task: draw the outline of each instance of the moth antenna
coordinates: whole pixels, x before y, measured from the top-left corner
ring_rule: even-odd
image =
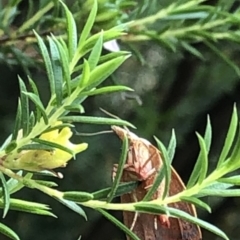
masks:
[[[138,213],[136,212],[135,212],[132,224],[131,225],[130,230],[132,231],[136,223],[138,217]]]
[[[121,119],[119,117],[113,114],[102,108],[100,108],[101,111],[107,115],[112,117],[116,119]]]
[[[107,115],[112,117],[116,119],[120,119],[120,120],[122,119],[117,116],[109,112],[102,108],[99,109]],[[129,129],[125,126],[122,127],[129,132]]]
[[[91,133],[84,133],[78,132],[75,130],[74,129],[75,135],[80,136],[94,136],[108,133],[112,133],[114,131],[110,130],[102,131]]]
[[[135,212],[132,224],[131,225],[130,230],[132,231],[136,223],[138,216],[138,212]],[[138,201],[135,195],[133,195],[134,201],[137,202]]]

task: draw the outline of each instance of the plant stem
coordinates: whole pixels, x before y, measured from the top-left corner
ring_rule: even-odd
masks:
[[[161,10],[155,14],[148,17],[147,17],[133,21],[134,22],[129,23],[129,27],[135,27],[142,26],[144,25],[153,23],[160,19],[175,13],[173,12],[176,12],[185,10],[189,10],[192,6],[193,7],[207,0],[198,0],[196,1],[191,1],[184,4],[178,6],[174,3],[172,4],[166,9]]]
[[[0,166],[0,171],[11,178],[15,179],[20,182],[25,186],[29,188],[36,189],[37,189],[42,192],[50,196],[58,198],[62,198],[63,194],[62,192],[56,190],[42,185],[36,182],[35,180],[27,178],[22,177],[18,175],[11,170],[6,168],[1,165]]]

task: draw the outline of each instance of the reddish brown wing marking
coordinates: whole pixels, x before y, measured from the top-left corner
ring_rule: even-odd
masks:
[[[181,219],[174,219],[174,221],[178,221],[178,225],[180,226],[181,231],[183,240],[200,240],[202,239],[202,235],[199,227],[196,225]],[[185,189],[185,186],[181,179],[175,170],[172,167],[171,178],[170,189],[169,194],[170,196],[182,191]],[[171,206],[171,207],[179,209],[188,213],[193,216],[197,216],[196,211],[194,205],[184,202],[177,202],[169,205]],[[170,222],[171,224],[171,219]]]
[[[169,217],[170,227],[171,228],[167,228],[163,226],[158,222],[158,231],[156,231],[156,238],[154,239],[171,240],[200,240],[202,239],[202,235],[200,229],[197,225],[193,224],[182,219],[180,219]],[[185,187],[181,179],[174,169],[172,167],[171,169],[171,178],[169,196],[175,195],[179,192],[184,191]],[[186,212],[193,216],[196,216],[196,211],[194,205],[184,202],[177,202],[175,203],[169,204],[169,206]]]
[[[183,238],[182,239],[182,234],[179,223],[177,219],[170,218],[170,229],[160,224],[158,218],[154,215],[142,213],[137,216],[136,222],[134,223],[132,231],[142,240],[188,240]],[[142,182],[131,194],[126,194],[121,197],[121,202],[124,203],[139,201],[143,199],[147,192],[144,188],[146,182]],[[123,216],[124,224],[130,228],[131,228],[134,220],[135,214],[134,212],[123,212]],[[128,236],[126,240],[131,240]],[[123,176],[124,178],[124,173]],[[157,223],[157,228],[156,226]]]
[[[123,139],[125,133],[129,140],[129,150],[126,165],[125,165],[122,177],[122,181],[125,182],[136,180],[141,181],[141,184],[131,193],[121,196],[121,202],[126,203],[140,201],[144,198],[149,188],[153,183],[157,172],[163,164],[159,150],[152,145],[147,140],[140,138],[134,134],[121,128],[113,126],[112,128],[121,139]],[[124,212],[123,215],[125,225],[132,229],[133,232],[142,240],[202,240],[201,232],[198,226],[181,219],[171,218],[168,219],[170,228],[163,226],[159,220],[155,215],[141,213],[136,216],[134,212]],[[183,190],[185,187],[181,179],[173,168],[172,169],[169,196],[174,195]],[[169,205],[175,208],[182,210],[194,216],[196,216],[194,205],[182,202],[178,202]],[[162,182],[153,197],[154,200],[162,196],[164,188],[164,182]]]

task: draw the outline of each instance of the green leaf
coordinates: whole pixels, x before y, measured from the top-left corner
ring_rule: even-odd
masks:
[[[92,9],[85,25],[84,26],[84,27],[81,33],[80,39],[78,45],[78,50],[80,50],[83,46],[85,43],[85,41],[89,35],[94,23],[97,13],[97,11],[98,5],[96,0],[94,0],[94,2],[92,8]]]
[[[25,33],[27,29],[32,29],[35,24],[41,22],[45,17],[44,15],[50,10],[54,7],[54,2],[50,1],[44,3],[47,3],[45,4],[39,4],[39,8],[37,12],[34,8],[34,13],[35,11],[36,13],[32,16],[30,17],[32,18],[27,18],[27,16],[24,16],[26,20],[22,22],[24,23],[19,27],[17,31],[18,35],[20,34],[18,33],[24,34],[24,31]],[[21,2],[20,0],[19,2]]]
[[[132,182],[120,183],[118,187],[116,192],[115,193],[114,197],[120,196],[124,194],[128,193],[135,189],[139,184],[138,182],[134,181]],[[108,188],[102,189],[98,191],[92,193],[94,197],[94,200],[105,199],[106,199],[110,192],[112,188],[110,187]]]
[[[4,176],[2,172],[0,172],[0,177],[2,185],[3,193],[3,201],[4,207],[3,214],[3,218],[5,218],[5,216],[6,216],[10,206],[10,196],[8,187]]]
[[[18,191],[24,187],[24,185],[20,182],[15,179],[11,178],[7,181],[7,185],[9,193],[10,194],[12,194]],[[22,176],[22,171],[18,171],[16,174],[20,176]],[[2,188],[0,192],[0,197],[2,197],[3,193]]]
[[[35,105],[36,107],[39,111],[40,113],[41,111],[41,114],[44,120],[44,122],[47,126],[48,122],[48,118],[47,115],[45,111],[45,109],[39,97],[40,96],[38,96],[33,93],[23,91],[22,93],[29,98],[30,98]]]
[[[200,11],[200,7],[197,12],[192,12],[194,10],[190,9],[192,10],[189,9],[189,11],[192,11],[190,12],[185,12],[185,10],[184,9],[182,13],[182,11],[178,11],[171,13],[171,15],[164,18],[164,20],[179,20],[196,19],[205,19],[209,14],[205,11]]]
[[[199,177],[201,171],[202,163],[201,161],[203,156],[202,155],[201,151],[200,151],[196,162],[193,170],[187,184],[187,188],[191,188],[196,182]],[[207,124],[204,136],[204,142],[205,148],[204,146],[204,150],[203,154],[206,150],[208,154],[208,152],[210,148],[211,142],[212,131],[211,128],[210,118],[208,116],[207,123]],[[199,142],[200,144],[200,139]],[[202,143],[202,140],[201,141]]]
[[[34,33],[37,39],[41,54],[43,58],[45,65],[49,82],[50,86],[51,97],[52,96],[55,94],[55,86],[53,70],[52,65],[48,51],[46,46],[44,42],[40,36],[34,31]]]
[[[193,55],[202,60],[203,62],[205,59],[204,57],[200,51],[198,51],[198,49],[192,46],[187,42],[186,41],[182,41],[181,43],[182,47]]]
[[[222,178],[218,179],[218,182],[225,183],[227,183],[235,185],[240,185],[240,176],[234,176],[230,177]]]
[[[5,153],[7,154],[11,152],[15,149],[17,148],[17,143],[14,139],[14,141],[12,141],[7,145],[5,149]]]
[[[206,40],[208,39],[205,39],[204,44],[210,48],[216,55],[226,63],[235,71],[238,76],[240,76],[240,69],[238,65],[236,64],[231,60],[229,58],[227,55],[225,55],[223,51],[220,51],[218,47],[211,43],[209,43],[211,42]],[[214,40],[213,38],[212,40]]]
[[[109,41],[115,39],[124,35],[124,33],[120,31],[123,31],[123,27],[122,29],[120,28],[116,29],[112,28],[112,29],[107,30],[103,32],[103,42]],[[101,32],[92,36],[88,39],[86,41],[84,45],[81,49],[81,55],[83,56],[89,52],[92,49],[100,35],[101,34],[102,34]]]
[[[119,15],[119,10],[117,9],[109,8],[108,11],[103,11],[105,12],[101,11],[99,12],[96,18],[96,23],[111,21],[113,19],[118,17]]]
[[[227,190],[235,185],[229,183],[215,182],[205,188],[201,190],[200,191],[199,193],[195,196],[199,198],[200,197],[209,196],[207,195],[208,193],[212,195],[211,192],[214,192],[214,194],[217,192],[219,192]]]
[[[200,147],[200,158],[201,166],[201,170],[199,174],[199,176],[198,183],[201,184],[205,179],[207,174],[208,168],[208,156],[206,147],[204,139],[197,133],[197,135]]]
[[[52,35],[52,39],[53,39],[58,49],[60,56],[61,65],[63,73],[63,80],[66,84],[65,87],[66,85],[67,92],[67,96],[70,96],[71,92],[71,76],[70,72],[69,67],[68,50],[63,47],[64,41],[61,45],[60,41],[62,40],[57,40],[55,36]],[[63,87],[62,85],[61,87]]]
[[[197,196],[208,196],[225,197],[240,197],[240,189],[228,189],[224,190],[216,189],[205,189],[201,190]]]
[[[30,139],[34,142],[44,145],[48,147],[56,148],[66,152],[74,156],[74,151],[73,151],[70,149],[62,145],[52,142],[51,142],[37,138],[32,138],[34,139]]]
[[[28,76],[28,80],[33,92],[35,95],[40,96],[38,89],[35,83],[30,77],[31,76]]]
[[[57,187],[59,185],[56,183],[51,181],[39,180],[35,180],[35,182],[41,185],[51,188],[53,187]]]
[[[5,148],[9,147],[8,146],[11,142],[12,138],[12,134],[8,136],[0,148],[0,149],[2,152]]]
[[[135,128],[132,124],[124,120],[118,119],[107,118],[101,117],[83,116],[63,116],[65,117],[61,117],[58,119],[64,122],[76,122],[80,123],[97,124],[115,125],[116,125],[132,127],[133,128]]]
[[[33,112],[30,113],[29,122],[29,132],[30,130],[31,132],[34,127],[36,123],[35,116]]]
[[[99,61],[101,55],[103,42],[103,34],[101,34],[99,38],[93,48],[88,59],[88,63],[89,63],[90,70],[93,70],[97,65]]]
[[[169,142],[169,144],[167,150],[168,156],[170,163],[171,163],[174,157],[176,148],[176,137],[174,129],[172,129],[172,133],[171,138]]]
[[[157,39],[160,44],[161,44],[166,48],[172,51],[172,52],[176,52],[177,48],[176,50],[176,46],[175,41],[173,41],[174,38],[170,40],[171,39],[167,39],[159,38],[161,39]],[[153,39],[155,39],[154,37]]]
[[[12,194],[19,191],[20,190],[25,186],[20,182],[14,179],[10,178],[7,183],[9,190],[10,193]],[[33,173],[27,173],[24,177],[24,179],[31,179],[33,175]],[[23,172],[22,171],[18,171],[16,174],[22,177]],[[12,201],[12,198],[11,199]]]
[[[116,70],[129,56],[123,56],[119,57],[104,63],[98,66],[92,71],[90,76],[89,83],[87,90],[89,90],[92,88],[96,87],[100,84]]]
[[[56,44],[50,37],[48,37],[50,48],[51,57],[52,63],[52,67],[53,71],[55,88],[56,102],[58,107],[61,106],[63,98],[62,88],[63,84],[63,76],[61,63],[60,56],[57,45]]]
[[[57,45],[59,44],[61,45],[61,49],[64,49],[62,50],[65,56],[65,59],[66,57],[68,63],[70,62],[69,60],[68,51],[68,47],[66,43],[63,38],[56,38],[53,34],[52,36]],[[59,52],[61,52],[60,50]]]
[[[32,143],[34,144],[28,144],[23,146],[18,149],[19,152],[25,150],[43,150],[48,151],[52,151],[56,148],[50,147],[52,146],[43,145],[36,143],[37,144]]]
[[[239,169],[240,163],[239,165],[240,151],[240,131],[238,131],[237,138],[233,148],[231,156],[225,160],[223,164],[221,165],[222,169],[225,169],[225,171],[229,172],[233,171],[237,169]]]
[[[28,80],[33,92],[35,95],[40,97],[40,95],[38,91],[38,89],[34,81],[28,76]],[[37,107],[36,109],[36,117],[37,121],[39,121],[41,117],[41,113],[39,109]],[[31,128],[30,126],[30,130],[31,132]]]
[[[87,85],[90,75],[90,68],[88,64],[87,60],[84,60],[84,64],[80,65],[80,69],[82,69],[83,67],[83,74],[82,75],[86,75],[86,77],[84,76],[84,77],[80,75],[81,76],[78,76],[71,81],[71,88],[74,89],[78,86],[83,87],[87,86]],[[110,67],[111,72],[109,74],[108,72],[106,76],[104,79],[104,74],[102,74],[103,76],[103,80],[101,76],[97,76],[98,73],[96,73],[96,77],[101,77],[99,84],[104,80],[114,71],[119,67],[117,66],[115,67],[114,65],[110,66],[112,64],[116,64],[115,61],[116,63],[115,59],[117,58],[121,61],[123,62],[121,59],[125,56],[127,60],[128,56],[129,58],[129,52],[128,54],[125,52],[118,52],[116,56],[107,60],[107,58],[105,62],[102,63],[108,63],[108,66],[107,64],[106,68]],[[98,64],[100,65],[96,67],[97,69],[100,67],[105,67],[105,66],[106,65]],[[89,88],[88,86],[88,90],[92,90],[93,87],[94,89],[94,86],[90,86]],[[111,70],[111,68],[112,67],[115,69]],[[119,64],[120,67],[121,63],[121,62]],[[85,79],[86,78],[86,80],[82,80]],[[86,70],[86,73],[84,73],[85,72]],[[103,71],[105,71],[104,69]],[[92,76],[92,72],[91,74]],[[92,78],[94,77],[90,77]],[[85,65],[87,66],[84,66]],[[84,69],[85,68],[87,69]]]
[[[88,61],[84,59],[83,70],[82,75],[79,81],[79,87],[82,88],[86,87],[88,84],[90,76],[90,67]]]
[[[22,111],[21,102],[19,98],[18,100],[18,106],[15,120],[15,124],[12,136],[12,140],[16,140],[18,136],[19,131],[21,127],[22,115]]]
[[[93,199],[93,194],[86,192],[69,191],[63,193],[63,197],[64,199],[76,202],[86,202]]]
[[[146,195],[144,196],[143,201],[147,201],[151,200],[152,197],[156,192],[159,186],[163,180],[165,176],[165,174],[164,167],[162,167],[159,171],[155,179],[154,180],[153,184],[149,190],[148,190]]]
[[[224,144],[223,148],[221,152],[217,166],[217,168],[221,167],[222,164],[225,160],[228,155],[230,150],[232,146],[232,144],[236,135],[237,128],[238,124],[238,116],[237,112],[236,105],[234,105],[233,110],[232,116],[231,119],[229,128]]]
[[[122,150],[118,166],[117,168],[115,177],[113,183],[112,188],[108,196],[107,201],[107,202],[111,202],[114,197],[120,182],[124,168],[127,159],[128,149],[129,144],[128,143],[128,139],[125,133],[124,134],[123,142],[122,146]]]
[[[121,56],[129,56],[130,52],[128,51],[117,51],[119,52],[114,52],[108,53],[104,55],[101,56],[99,60],[99,64],[106,62]]]
[[[180,198],[183,201],[188,202],[195,205],[196,206],[202,208],[206,210],[210,213],[211,213],[211,209],[209,205],[197,198],[190,196],[192,197],[186,197],[184,196]]]
[[[110,53],[100,56],[100,58],[98,63],[99,65],[103,63],[111,60],[116,58],[120,56],[124,56],[125,54],[125,56],[129,55],[129,52],[125,51],[117,51],[119,52],[114,52]],[[75,67],[74,72],[79,72],[81,69],[82,71],[83,65],[84,64],[79,64],[79,65]]]
[[[44,131],[41,133],[45,133],[50,132],[56,130],[60,130],[66,127],[69,127],[70,128],[75,126],[69,123],[63,123],[56,126],[53,126],[48,128]]]
[[[113,223],[127,234],[131,239],[132,240],[142,240],[139,238],[129,229],[122,223],[110,214],[105,211],[106,210],[101,209],[97,209],[97,211],[98,211],[105,217]]]
[[[0,224],[0,232],[6,236],[14,240],[20,240],[20,239],[14,231],[5,225],[1,223]]]
[[[171,179],[171,164],[167,151],[165,147],[161,141],[155,137],[154,138],[157,143],[159,149],[163,156],[162,160],[163,164],[164,178],[165,182],[164,190],[162,198],[164,199],[167,195],[169,192],[170,185]],[[161,154],[160,155],[161,157]]]
[[[18,211],[31,213],[41,215],[56,217],[54,214],[49,211],[49,207],[44,204],[40,204],[40,203],[33,202],[17,199],[11,199],[10,204],[10,209],[12,210],[16,210]],[[0,201],[0,205],[1,207],[1,203]]]
[[[128,87],[124,86],[106,86],[108,87],[103,87],[96,89],[95,89],[88,91],[81,92],[79,96],[91,96],[103,94],[115,92],[122,91],[134,91],[134,90]]]
[[[207,124],[204,136],[204,140],[207,152],[208,153],[209,153],[211,145],[212,139],[212,131],[210,119],[209,114],[207,117]]]
[[[63,108],[73,113],[74,112],[80,113],[81,114],[85,113],[85,110],[82,105],[78,104],[74,104],[66,106]]]
[[[77,47],[77,38],[78,40],[76,24],[72,14],[68,9],[66,5],[61,1],[60,1],[64,8],[66,16],[67,23],[67,27],[68,45],[69,55],[69,59],[72,60],[72,59],[76,53]]]
[[[87,42],[87,38],[90,33],[94,23],[97,12],[97,2],[98,1],[94,0],[93,6],[87,21],[86,24],[85,24],[81,34],[80,37],[77,47],[76,53],[73,58],[70,67],[71,71],[74,71],[74,69],[80,58],[86,54],[88,50],[89,52],[92,49],[89,49],[84,52],[83,47],[84,49]],[[96,41],[95,41],[93,45],[94,45]],[[94,36],[97,34],[93,35]]]
[[[30,73],[29,69],[33,67],[34,65],[34,63],[30,57],[31,56],[27,56],[26,53],[19,49],[19,48],[11,46],[8,52],[12,54],[12,63],[9,62],[11,66],[13,63],[14,65],[17,64],[21,66],[26,74],[29,75],[30,75]],[[8,61],[7,58],[6,61]]]
[[[64,205],[70,209],[83,217],[84,217],[85,220],[87,220],[87,217],[83,209],[78,205],[74,202],[68,200],[57,198],[55,199],[57,200]]]
[[[27,90],[25,84],[21,78],[19,77],[20,94],[21,104],[21,112],[22,118],[21,125],[23,136],[26,136],[29,132],[29,104],[28,97],[22,92],[27,92]]]

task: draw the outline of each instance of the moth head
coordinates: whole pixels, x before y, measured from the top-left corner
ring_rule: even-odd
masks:
[[[118,136],[122,141],[124,139],[124,135],[125,136],[129,137],[127,138],[131,140],[132,139],[138,139],[139,137],[133,133],[128,130],[122,128],[117,126],[112,126],[111,128]]]

